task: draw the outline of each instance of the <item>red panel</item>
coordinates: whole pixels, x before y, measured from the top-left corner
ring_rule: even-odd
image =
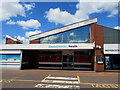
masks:
[[[74,58],[74,62],[86,63],[90,63],[91,61],[91,56],[89,55],[75,55]]]
[[[53,55],[51,59],[52,59],[52,62],[62,62],[62,55]]]
[[[40,55],[39,58],[39,62],[62,62],[62,55]]]

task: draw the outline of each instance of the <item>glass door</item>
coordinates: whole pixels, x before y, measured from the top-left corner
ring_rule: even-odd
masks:
[[[108,55],[110,56],[105,56],[106,70],[120,70],[120,62],[119,64],[120,56],[118,55]]]
[[[63,58],[63,69],[73,69],[74,67],[73,60],[73,56],[71,55],[64,55]]]

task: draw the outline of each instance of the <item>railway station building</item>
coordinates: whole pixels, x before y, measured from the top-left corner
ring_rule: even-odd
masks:
[[[115,70],[119,70],[120,68],[119,59],[120,61],[120,30],[115,29],[107,27],[100,25],[97,24],[97,18],[94,18],[90,19],[75,23],[58,28],[48,31],[41,33],[35,34],[29,37],[29,44],[22,44],[22,41],[8,35],[6,35],[6,44],[1,45],[0,48],[1,49],[0,54],[0,67],[4,69],[16,69],[20,70],[31,69],[65,69],[74,70],[72,69],[79,70],[85,70],[98,71]]]

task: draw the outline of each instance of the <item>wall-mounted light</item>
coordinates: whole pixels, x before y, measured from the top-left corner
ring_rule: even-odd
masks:
[[[96,45],[96,48],[99,48],[99,45]]]
[[[101,46],[100,45],[96,45],[96,49],[101,49]]]
[[[101,49],[101,46],[99,44],[99,49]]]

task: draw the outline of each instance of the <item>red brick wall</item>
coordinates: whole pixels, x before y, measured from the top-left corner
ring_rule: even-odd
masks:
[[[30,41],[30,44],[39,44],[39,42],[40,44],[39,39],[34,40]]]
[[[96,27],[95,29],[96,25],[97,24],[91,24],[91,28],[90,35],[90,41],[92,44],[95,40],[95,31]]]
[[[6,39],[6,44],[22,44],[22,43],[15,41],[11,40],[13,39],[7,38]]]
[[[18,44],[16,42],[8,38],[6,38],[6,44]]]
[[[97,49],[95,48],[94,55],[94,70],[97,71],[104,71],[104,63],[102,64],[98,64],[96,58],[98,56],[104,56],[103,51],[103,43],[104,45],[103,37],[103,33],[102,26],[100,25],[95,24],[91,24],[91,37],[90,35],[91,41],[90,40],[91,43],[95,41],[95,47],[96,47],[96,45],[102,46],[101,47],[101,49]]]

